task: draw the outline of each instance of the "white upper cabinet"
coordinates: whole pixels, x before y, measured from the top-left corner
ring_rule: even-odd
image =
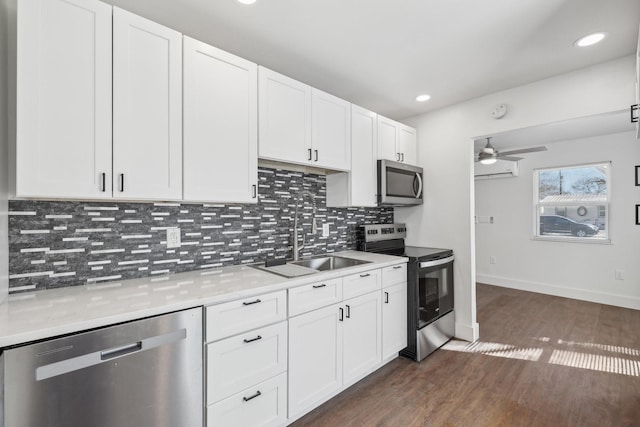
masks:
[[[189,201],[217,201],[247,203],[256,203],[257,196],[257,65],[253,63],[206,44],[185,36],[183,56],[184,75],[183,122],[184,129],[183,154],[184,158],[183,189],[183,199]]]
[[[349,170],[351,166],[351,104],[348,102],[329,94],[316,89],[312,89],[312,146],[313,152],[312,165],[322,167],[339,170]]]
[[[401,154],[401,162],[413,165],[417,165],[417,137],[415,129],[399,123],[398,130],[398,150]]]
[[[385,159],[415,165],[417,164],[417,147],[416,130],[405,125],[382,116],[378,115],[378,159]]]
[[[93,0],[31,0],[18,2],[17,93],[16,196],[28,197],[111,198],[111,104],[112,6]]]
[[[179,200],[182,196],[182,35],[178,32],[118,8],[114,7],[113,17],[113,194],[115,198],[132,199]]]
[[[311,140],[311,111],[312,105],[311,87],[295,80],[263,67],[259,67],[259,156],[266,159],[303,164],[309,163],[312,157]]]
[[[378,144],[377,151],[378,159],[384,159],[396,161],[400,161],[400,156],[397,148],[398,136],[397,127],[398,123],[385,117],[378,115],[377,123],[378,127]]]
[[[263,67],[259,67],[259,157],[272,160],[337,170],[349,170],[351,159],[350,136],[350,103]]]

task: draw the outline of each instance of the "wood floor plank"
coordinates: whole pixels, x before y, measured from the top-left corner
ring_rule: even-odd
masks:
[[[476,343],[452,342],[419,363],[401,357],[353,386],[293,424],[294,427],[321,426],[406,426],[445,427],[594,426],[640,426],[640,311],[479,284],[477,288],[477,306],[481,340]]]

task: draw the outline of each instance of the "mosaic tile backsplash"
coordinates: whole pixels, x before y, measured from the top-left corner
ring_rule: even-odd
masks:
[[[10,277],[9,292],[13,293],[157,275],[246,263],[254,263],[274,258],[292,258],[292,229],[297,194],[306,189],[315,195],[317,234],[312,234],[313,203],[307,196],[299,200],[299,216],[306,242],[300,256],[309,256],[355,248],[358,225],[372,223],[393,223],[393,208],[326,208],[326,176],[268,168],[258,168],[259,196],[257,204],[223,205],[219,204],[88,202],[13,200],[9,202],[9,261]],[[180,227],[182,245],[174,250],[166,247],[166,228]],[[322,237],[322,226],[325,222],[330,224],[330,237]]]

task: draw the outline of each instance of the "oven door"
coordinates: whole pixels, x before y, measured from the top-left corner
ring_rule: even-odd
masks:
[[[419,263],[418,272],[418,330],[442,316],[453,310],[453,264],[454,256],[452,255],[446,258]]]

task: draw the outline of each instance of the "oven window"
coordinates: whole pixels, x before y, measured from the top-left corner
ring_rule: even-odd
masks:
[[[453,309],[453,299],[452,288],[453,280],[451,263],[433,271],[427,270],[419,273],[419,317],[418,328],[420,329]]]
[[[387,185],[386,192],[386,196],[405,197],[416,197],[418,189],[418,181],[415,172],[411,172],[400,169],[395,169],[387,166],[386,171],[386,181]]]

